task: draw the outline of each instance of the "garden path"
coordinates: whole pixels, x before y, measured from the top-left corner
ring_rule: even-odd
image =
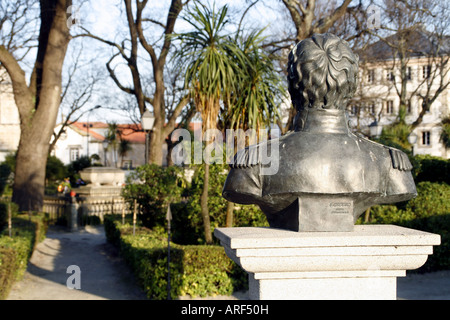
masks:
[[[50,226],[45,240],[37,245],[30,260],[25,274],[22,280],[15,283],[9,295],[8,300],[103,300],[107,299],[116,300],[142,300],[147,298],[138,286],[134,277],[129,268],[119,256],[117,249],[107,242],[102,225],[97,227],[87,226],[75,232],[68,232],[64,227]],[[73,264],[79,267],[81,272],[80,279],[80,289],[71,289],[66,285],[68,278],[74,275],[73,271],[67,273],[67,268]],[[68,283],[72,285],[76,284],[75,280]]]

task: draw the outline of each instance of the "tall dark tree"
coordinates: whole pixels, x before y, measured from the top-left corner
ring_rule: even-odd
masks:
[[[70,39],[69,28],[71,24],[68,9],[72,5],[72,0],[40,0],[40,28],[39,32],[37,54],[29,81],[26,78],[26,73],[20,63],[19,58],[6,43],[0,44],[0,62],[7,72],[11,80],[15,102],[19,111],[21,134],[17,155],[13,191],[13,201],[18,204],[20,210],[38,210],[42,209],[45,181],[45,171],[50,140],[53,133],[61,98],[62,67]],[[28,5],[23,1],[15,2],[18,7]]]

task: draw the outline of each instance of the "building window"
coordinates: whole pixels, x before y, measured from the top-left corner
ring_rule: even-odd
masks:
[[[406,79],[407,81],[412,80],[412,71],[411,67],[407,67],[406,72]]]
[[[426,146],[430,146],[431,144],[431,132],[429,131],[423,131],[422,134],[422,145]]]
[[[422,79],[428,79],[430,77],[431,73],[431,65],[425,65],[427,66],[422,66]]]
[[[80,156],[80,152],[79,148],[70,148],[70,161],[74,161],[78,160]]]
[[[412,112],[412,105],[411,100],[410,98],[407,102],[406,111],[407,114],[411,114]]]
[[[350,111],[351,115],[357,115],[358,111],[358,107],[355,105],[351,105],[350,107]]]
[[[373,83],[375,80],[375,69],[370,69],[369,71],[368,69],[367,78],[367,82],[369,83]]]
[[[386,114],[392,114],[394,113],[394,109],[393,100],[389,100],[387,101],[386,102]]]
[[[394,74],[392,70],[386,70],[386,80],[389,81],[394,81]]]

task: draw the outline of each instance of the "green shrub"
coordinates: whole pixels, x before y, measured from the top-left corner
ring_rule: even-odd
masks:
[[[0,203],[0,232],[7,226],[8,216],[8,212],[7,205],[3,203]]]
[[[417,182],[425,181],[434,182],[444,182],[450,185],[450,159],[445,159],[428,155],[417,155],[414,157],[415,163],[414,162],[415,180]]]
[[[10,237],[6,228],[0,235],[0,299],[4,299],[8,296],[12,283],[17,280],[21,279],[26,270],[29,259],[37,242],[41,241],[45,238],[45,234],[47,229],[46,219],[43,214],[29,216],[28,214],[22,214],[12,218],[12,237]]]
[[[226,256],[224,249],[220,246],[191,245],[185,246],[171,243],[171,261],[170,265],[171,277],[171,297],[188,294],[192,296],[227,295],[236,290],[244,289],[247,285],[247,276],[245,272]],[[108,241],[119,246],[121,254],[131,267],[148,297],[154,299],[167,299],[167,264],[168,252],[166,235],[141,227],[136,228],[135,236],[132,232],[132,226],[128,223],[122,225],[117,217],[106,216],[104,222],[105,231]]]
[[[138,205],[139,217],[145,227],[164,230],[166,226],[166,218],[167,207],[170,202],[173,219],[172,224],[173,239],[177,244],[205,244],[203,221],[201,215],[200,198],[203,188],[204,166],[191,166],[195,173],[189,186],[184,178],[183,168],[173,166],[165,168],[155,165],[145,165],[137,168],[128,178],[122,194],[132,211],[135,199]],[[225,164],[210,164],[210,173],[208,205],[212,232],[216,227],[226,226],[226,217],[227,202],[222,195],[222,190],[228,173],[229,165]],[[268,226],[265,216],[256,205],[236,205],[234,211],[233,226]],[[182,197],[186,199],[182,202]]]
[[[203,220],[201,215],[200,198],[203,190],[204,170],[204,166],[196,166],[191,185],[184,191],[188,202],[181,204],[176,204],[171,206],[173,217],[173,238],[175,242],[182,244],[200,244],[204,243],[204,237]],[[222,192],[229,168],[228,164],[210,164],[210,171],[208,201],[208,206],[210,217],[212,231],[218,227],[222,227],[226,225],[226,213],[228,201],[223,198]],[[233,226],[237,227],[254,226],[269,226],[266,218],[257,205],[235,205],[233,215]]]
[[[84,169],[89,167],[92,166],[91,159],[87,156],[82,156],[72,162],[66,166],[67,174],[69,177],[71,185],[74,186],[76,185],[76,181],[80,178],[80,176],[79,172]]]
[[[10,205],[11,215],[12,217],[16,216],[18,210],[18,206],[14,203],[10,202],[0,202],[0,233],[1,233],[3,229],[7,227],[8,221],[8,208]]]
[[[375,206],[371,208],[371,219],[370,223],[381,224],[393,224],[438,234],[441,236],[441,245],[434,247],[434,253],[428,259],[425,265],[419,269],[423,271],[445,270],[450,269],[450,205],[450,185],[445,183],[419,182],[417,185],[418,196],[406,203],[402,203],[395,205],[385,205]]]
[[[145,227],[152,228],[158,225],[164,225],[166,211],[168,203],[179,202],[181,198],[181,194],[184,186],[182,169],[178,167],[172,166],[166,168],[153,164],[138,167],[127,179],[127,183],[123,190],[122,194],[131,209],[133,209],[134,200],[136,200],[140,210],[140,217]]]
[[[0,300],[6,299],[8,295],[14,281],[15,277],[16,257],[16,253],[14,249],[10,248],[0,247]]]
[[[65,177],[67,177],[68,172],[67,168],[61,160],[54,156],[49,156],[47,160],[46,167],[46,178],[45,193],[50,195],[58,193],[58,186],[60,182],[64,180]]]
[[[9,165],[5,163],[1,163],[0,166],[0,195],[2,195],[8,183],[9,178],[11,173],[11,169]]]

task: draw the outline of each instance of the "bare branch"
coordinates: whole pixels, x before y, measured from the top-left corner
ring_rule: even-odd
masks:
[[[72,36],[72,38],[85,37],[89,37],[93,39],[97,40],[110,46],[115,47],[119,51],[123,58],[127,60],[129,59],[125,51],[124,47],[116,43],[102,38],[93,34],[88,30],[85,28],[81,26],[79,27],[85,31],[85,33],[83,33]]]
[[[332,15],[326,17],[325,19],[319,20],[318,26],[313,29],[315,29],[317,33],[323,33],[327,31],[336,21],[344,15],[347,10],[348,5],[350,4],[351,0],[345,0],[333,13]]]
[[[119,80],[116,76],[114,71],[111,67],[110,64],[115,57],[117,57],[118,53],[116,53],[116,54],[112,56],[110,60],[106,63],[107,71],[108,69],[109,74],[117,86],[123,91],[129,94],[133,94],[136,92],[131,88],[129,88],[122,85]]]
[[[18,63],[9,51],[2,45],[0,45],[0,63],[4,66],[10,77],[12,82],[13,90],[16,103],[21,118],[28,117],[32,109],[33,103],[33,96],[31,91],[27,85],[25,77],[25,73]]]
[[[143,22],[150,22],[159,26],[163,28],[164,29],[166,29],[166,25],[165,25],[162,23],[156,20],[149,18],[144,18],[140,20]]]
[[[170,134],[175,126],[175,122],[177,118],[180,114],[183,108],[188,104],[190,100],[190,96],[186,95],[181,99],[177,105],[168,121],[167,125],[164,129],[164,131],[165,135],[166,135]]]

